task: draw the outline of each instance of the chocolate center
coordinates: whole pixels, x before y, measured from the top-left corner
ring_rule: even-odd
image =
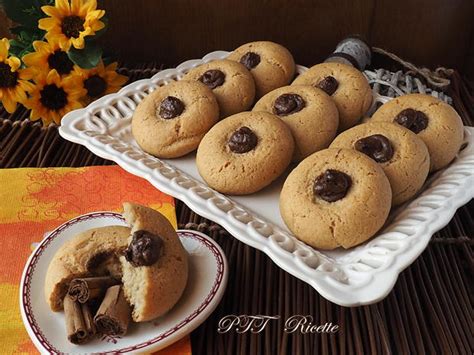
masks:
[[[409,108],[404,110],[403,110],[394,118],[394,122],[395,122],[409,129],[416,134],[420,132],[425,129],[428,125],[428,117],[423,112]]]
[[[332,95],[337,89],[339,85],[338,81],[332,76],[327,76],[319,82],[319,83],[315,86],[321,89],[329,95]]]
[[[74,65],[72,61],[68,57],[67,53],[60,50],[56,50],[55,52],[49,55],[47,60],[48,64],[51,69],[56,69],[59,74],[62,75],[69,74],[72,70]]]
[[[17,83],[18,77],[18,72],[13,72],[12,73],[11,68],[8,64],[0,62],[0,88],[6,88],[15,87]]]
[[[67,16],[63,18],[61,25],[61,28],[62,32],[66,37],[71,38],[78,38],[80,33],[80,32],[84,31],[84,21],[81,17],[74,15],[70,15],[72,16]]]
[[[199,82],[200,81],[206,85],[211,89],[213,89],[217,87],[222,85],[225,81],[225,75],[222,71],[218,70],[208,70],[199,78]]]
[[[84,81],[84,86],[87,91],[87,95],[92,98],[101,96],[106,90],[107,88],[107,84],[105,80],[101,77],[97,75],[93,75]]]
[[[138,231],[134,232],[131,242],[128,247],[125,251],[125,259],[129,262],[135,267],[142,266],[149,266],[153,264],[158,260],[162,253],[163,243],[162,239],[158,236],[147,231],[143,230]]]
[[[253,52],[247,52],[247,53],[243,55],[240,59],[240,63],[244,65],[248,70],[251,70],[253,68],[254,68],[260,63],[261,59],[259,55]]]
[[[40,92],[40,101],[42,105],[51,110],[59,110],[65,107],[68,101],[66,92],[61,88],[58,87],[54,84],[45,85]]]
[[[161,102],[159,111],[159,115],[164,119],[171,119],[181,115],[185,108],[183,102],[179,99],[175,97],[171,96],[168,96]]]
[[[284,94],[280,96],[275,100],[274,104],[273,111],[276,115],[283,116],[289,115],[301,111],[305,106],[305,102],[302,97],[297,94],[290,93],[288,94]]]
[[[228,142],[229,147],[232,152],[240,154],[248,152],[252,150],[257,146],[258,142],[258,138],[255,134],[249,127],[243,126],[233,133],[230,138]]]
[[[313,191],[314,195],[319,197],[324,200],[328,202],[334,202],[341,199],[345,197],[352,184],[351,178],[346,174],[337,170],[328,169],[322,174],[315,179],[313,187]]]
[[[392,158],[394,153],[393,148],[389,140],[384,136],[379,134],[375,134],[361,139],[355,142],[354,147],[357,150],[372,158],[374,160],[379,163],[383,163],[388,161]]]

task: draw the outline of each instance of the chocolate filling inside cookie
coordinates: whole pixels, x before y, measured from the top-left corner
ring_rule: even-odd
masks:
[[[329,169],[315,179],[313,187],[313,191],[314,195],[319,197],[324,200],[328,202],[334,202],[341,199],[345,197],[352,184],[350,176],[338,170]]]
[[[317,87],[321,89],[329,95],[332,95],[337,89],[339,85],[338,81],[332,76],[327,76],[319,82],[316,86]]]
[[[162,239],[158,236],[154,234],[144,230],[140,230],[133,233],[132,240],[128,247],[125,251],[125,259],[129,262],[135,267],[142,266],[149,266],[153,264],[158,260],[162,253],[163,243]]]
[[[225,81],[225,75],[222,71],[218,70],[208,70],[199,78],[199,82],[200,81],[206,85],[211,89],[213,89],[217,87],[222,85]]]
[[[283,116],[289,115],[301,111],[305,106],[305,102],[301,96],[297,94],[290,93],[281,95],[275,100],[274,104],[273,111],[276,115]]]
[[[416,134],[427,128],[428,124],[428,118],[425,113],[414,109],[409,108],[403,110],[394,118],[394,122],[395,122],[411,130]]]
[[[243,55],[240,59],[240,63],[244,65],[248,70],[251,70],[253,68],[254,68],[260,63],[261,59],[259,55],[253,52],[247,52],[247,53]]]
[[[178,116],[183,112],[185,107],[183,102],[179,99],[175,97],[171,96],[167,96],[161,103],[159,109],[159,115],[164,119],[170,119],[174,118]]]
[[[252,150],[256,147],[258,142],[258,138],[255,134],[249,127],[243,126],[234,132],[231,136],[228,142],[229,149],[233,152],[240,154],[248,152]]]
[[[389,140],[384,135],[376,134],[357,140],[354,145],[354,148],[370,157],[374,160],[379,163],[383,163],[388,161],[392,158],[394,153],[393,148]]]

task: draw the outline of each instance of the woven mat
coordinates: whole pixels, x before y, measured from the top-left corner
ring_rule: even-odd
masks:
[[[228,287],[221,303],[211,317],[192,333],[193,353],[224,354],[352,354],[453,353],[474,354],[474,338],[472,272],[474,268],[473,248],[474,224],[474,201],[459,209],[449,225],[434,235],[427,249],[409,268],[402,272],[393,290],[385,300],[374,305],[350,308],[340,307],[322,298],[314,289],[280,269],[263,253],[241,243],[216,224],[196,214],[181,202],[177,200],[177,214],[179,227],[195,229],[207,233],[220,244],[228,257],[230,268]],[[38,124],[23,120],[29,115],[23,108],[9,117],[0,107],[0,157],[0,168],[105,165],[114,164],[92,154],[85,148],[61,139],[55,127],[43,128]],[[222,334],[217,333],[218,322],[224,315],[279,315],[281,320],[272,322],[259,334],[230,332]],[[450,93],[454,100],[454,104],[467,125],[473,125],[474,111],[473,87],[455,72]],[[329,321],[340,326],[336,334],[320,334],[284,333],[284,320],[293,315],[313,315],[313,324],[323,324]],[[131,69],[121,69],[132,81],[151,76],[158,71],[159,66],[151,64]]]

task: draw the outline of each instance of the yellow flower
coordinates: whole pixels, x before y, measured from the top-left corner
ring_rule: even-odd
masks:
[[[105,67],[103,62],[101,60],[96,67],[88,70],[77,68],[75,72],[80,73],[82,80],[82,84],[87,93],[84,101],[86,104],[104,95],[118,91],[128,80],[126,76],[116,73],[117,63],[112,63]]]
[[[105,10],[97,10],[97,0],[71,0],[71,3],[67,0],[55,0],[55,6],[45,6],[41,7],[44,13],[50,16],[39,20],[38,27],[48,32],[44,35],[49,42],[58,41],[60,48],[67,52],[70,49],[71,45],[75,48],[80,49],[84,48],[84,37],[92,35],[103,28],[105,24],[98,20],[105,15]]]
[[[69,75],[76,67],[72,61],[68,57],[66,52],[61,49],[58,41],[49,42],[41,41],[34,41],[33,44],[35,51],[24,56],[22,59],[27,67],[24,71],[27,76],[34,79],[35,74],[39,72],[49,71],[54,69],[61,75]]]
[[[21,63],[18,58],[8,55],[9,47],[9,43],[8,39],[4,38],[0,41],[0,100],[5,108],[9,113],[13,113],[16,109],[18,103],[24,103],[27,97],[26,92],[33,89],[33,84],[25,80],[26,76],[23,70],[19,69]]]
[[[42,119],[45,126],[54,121],[57,124],[59,124],[63,116],[68,112],[83,106],[79,99],[87,93],[82,87],[80,75],[70,75],[62,79],[56,70],[52,69],[47,75],[43,73],[38,73],[35,79],[36,84],[34,90],[30,92],[30,98],[25,102],[25,106],[31,110],[30,117],[32,121]]]

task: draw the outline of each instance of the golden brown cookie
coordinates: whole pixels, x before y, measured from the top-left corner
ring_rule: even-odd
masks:
[[[266,112],[244,112],[229,117],[219,122],[206,134],[198,148],[196,159],[197,168],[201,176],[209,186],[222,193],[236,195],[250,194],[262,189],[276,179],[290,163],[294,148],[294,144],[290,129],[277,117]]]
[[[338,115],[338,111],[332,99],[324,92],[311,86],[296,85],[292,85],[276,89],[267,94],[258,101],[254,106],[253,111],[265,111],[276,115],[282,119],[289,127],[293,135],[295,142],[295,151],[293,161],[299,161],[313,153],[322,149],[327,148],[336,135],[339,122]]]
[[[429,172],[430,162],[428,150],[426,146],[420,138],[415,134],[409,130],[396,124],[381,122],[370,122],[364,124],[358,125],[340,134],[331,144],[329,148],[338,148],[355,149],[365,154],[380,164],[390,182],[392,190],[392,205],[398,205],[410,199],[420,190],[424,183]]]
[[[207,86],[198,81],[177,81],[158,88],[145,98],[137,107],[132,118],[132,133],[139,146],[146,152],[160,158],[173,158],[180,157],[196,149],[204,134],[219,120],[219,107],[215,96]]]
[[[339,111],[339,132],[343,131],[357,124],[370,107],[372,100],[372,92],[368,82],[364,75],[360,71],[349,65],[338,63],[323,63],[313,66],[294,80],[292,84],[301,85],[310,85],[320,88],[333,98]]]
[[[101,276],[107,274],[120,278],[121,274],[118,270],[119,261],[118,256],[128,245],[127,241],[130,234],[130,228],[122,226],[110,226],[108,227],[96,228],[88,230],[77,235],[72,239],[63,244],[54,256],[49,265],[46,276],[44,289],[46,300],[52,310],[56,312],[63,308],[63,299],[67,292],[70,281],[75,278],[90,276]]]
[[[128,251],[134,248],[130,247],[136,234],[145,231],[159,237],[162,241],[161,253],[157,261],[149,265],[134,265],[135,255],[130,258],[128,253],[120,257],[123,274],[122,280],[126,298],[133,307],[132,318],[135,322],[144,322],[161,316],[169,311],[179,300],[185,288],[188,277],[188,256],[175,230],[166,217],[151,208],[131,203],[124,203],[124,209],[123,216],[131,227],[131,234],[128,240],[129,246]],[[140,262],[140,254],[137,258]]]
[[[295,75],[296,66],[292,55],[286,48],[276,43],[267,41],[257,41],[248,43],[241,46],[234,50],[227,58],[227,59],[239,62],[247,68],[254,77],[256,88],[256,95],[257,99],[263,96],[267,93],[281,86],[288,85]]]
[[[346,249],[362,243],[372,237],[385,223],[391,207],[391,190],[389,182],[380,166],[366,155],[354,150],[344,149],[326,149],[315,153],[304,160],[291,172],[284,184],[280,197],[280,210],[282,218],[292,233],[298,238],[312,247],[323,249],[333,249],[341,246]]]
[[[110,275],[123,282],[123,289],[127,300],[132,307],[132,319],[136,322],[148,321],[162,315],[172,308],[179,299],[187,283],[188,269],[187,254],[182,245],[176,232],[168,220],[158,212],[150,208],[125,202],[123,215],[131,227],[113,226],[92,229],[79,234],[67,242],[56,252],[48,268],[45,281],[45,297],[53,312],[61,310],[70,281],[75,278]],[[160,245],[151,252],[144,253],[151,246]]]
[[[245,66],[237,62],[229,60],[216,60],[198,66],[192,69],[184,76],[183,80],[196,81],[200,81],[209,87],[217,98],[220,110],[220,117],[223,118],[249,109],[253,103],[255,98],[255,84],[252,76]]]
[[[454,159],[462,144],[463,140],[463,124],[461,119],[457,112],[448,104],[430,95],[420,94],[410,94],[395,98],[381,106],[374,114],[371,120],[397,123],[409,129],[422,139],[429,151],[431,163],[430,171],[436,171],[446,166]]]

